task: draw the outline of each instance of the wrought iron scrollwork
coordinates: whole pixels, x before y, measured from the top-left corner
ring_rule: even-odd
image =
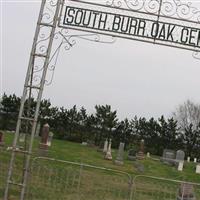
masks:
[[[195,22],[200,22],[200,10],[195,7],[190,3],[184,1],[178,0],[105,0],[108,7],[123,8],[135,11],[154,15],[158,15],[162,17],[179,18],[177,19],[191,20]],[[85,40],[93,42],[104,43],[111,44],[115,42],[116,38],[109,36],[105,36],[100,34],[92,33],[84,33],[69,29],[61,28],[57,27],[57,31],[54,36],[54,52],[52,52],[48,68],[49,72],[52,74],[48,80],[45,81],[48,86],[52,82],[55,68],[60,51],[63,49],[67,51],[76,45],[78,40]],[[45,55],[49,46],[47,46],[50,35],[48,25],[40,28],[41,29],[37,43],[36,52],[39,54]],[[48,0],[45,7],[45,10],[42,17],[42,21],[46,24],[51,24],[53,20],[53,16],[58,0]],[[43,62],[41,57],[41,60],[36,60],[34,65],[34,76],[33,80],[39,84],[40,78],[39,80],[40,75],[37,75],[43,70]],[[200,59],[199,52],[194,52],[192,57]]]
[[[171,17],[188,20],[191,20],[195,22],[200,22],[200,9],[192,5],[192,3],[179,0],[108,0],[107,3],[108,6],[120,8],[126,8],[131,10],[154,14],[160,14],[160,16]]]
[[[56,0],[47,0],[46,2],[45,9],[42,15],[42,22],[49,24],[52,24],[55,11],[58,1]]]
[[[200,52],[193,52],[192,57],[193,55],[193,58],[200,60]]]
[[[115,38],[110,36],[102,36],[104,35],[90,33],[86,34],[86,33],[82,34],[75,32],[77,31],[72,31],[68,29],[59,29],[58,27],[58,29],[54,36],[54,49],[55,49],[51,56],[48,67],[49,74],[51,73],[48,80],[46,80],[45,84],[49,86],[52,82],[54,75],[54,71],[57,63],[58,57],[62,48],[67,51],[69,50],[77,44],[77,40],[85,40],[93,42],[103,43],[110,44],[115,42]],[[40,39],[37,43],[37,52],[44,55],[47,49],[46,41],[48,41],[49,37],[48,30],[47,30],[43,32],[42,31],[39,37]],[[40,79],[41,76],[37,74],[42,71],[43,67],[42,62],[37,62],[34,67],[34,76],[33,81],[37,84],[35,85],[39,85]]]

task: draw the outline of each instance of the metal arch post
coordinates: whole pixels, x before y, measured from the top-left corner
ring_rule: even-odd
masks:
[[[20,131],[22,120],[28,120],[28,118],[24,118],[23,116],[24,112],[24,107],[28,90],[28,88],[33,88],[32,82],[30,82],[32,74],[32,71],[34,67],[34,61],[37,55],[34,53],[36,53],[37,43],[41,28],[41,26],[45,26],[46,25],[42,24],[42,20],[47,0],[42,0],[36,29],[34,38],[30,57],[29,61],[28,68],[26,75],[24,88],[23,93],[21,100],[20,110],[19,112],[15,135],[14,137],[11,157],[8,172],[4,196],[4,200],[8,200],[9,194],[10,185],[13,184],[17,184],[12,182],[12,178],[14,167],[15,160],[16,156],[16,149],[20,133]],[[21,189],[20,200],[24,200],[29,170],[31,156],[34,138],[35,133],[36,129],[40,106],[46,77],[49,61],[49,59],[51,52],[55,32],[59,18],[59,14],[62,3],[65,0],[57,0],[56,9],[54,15],[50,33],[47,49],[43,66],[42,76],[40,82],[40,86],[38,87],[37,104],[35,110],[34,117],[32,120],[32,124],[30,141],[29,145],[28,150],[25,154],[25,166],[23,175],[22,179],[22,183],[18,183],[17,185],[21,186]]]
[[[31,155],[34,138],[34,135],[36,130],[37,122],[42,96],[43,91],[46,77],[49,61],[50,56],[53,42],[55,32],[59,16],[59,13],[61,5],[61,0],[58,0],[56,10],[53,21],[53,24],[50,36],[48,48],[47,52],[47,56],[45,60],[44,67],[41,80],[39,94],[38,92],[37,102],[35,114],[32,128],[31,135],[30,143],[28,153],[29,151],[26,161],[25,166],[25,170],[23,182],[23,186],[22,188],[20,200],[24,200],[26,185],[28,177],[28,173],[29,169]]]
[[[13,166],[16,152],[15,151],[17,144],[18,138],[19,138],[21,122],[21,118],[23,114],[25,101],[26,101],[27,89],[26,85],[27,86],[29,82],[31,73],[33,67],[32,62],[34,58],[33,56],[36,48],[36,44],[38,37],[40,28],[39,23],[41,22],[42,18],[42,13],[43,13],[46,0],[43,0],[41,4],[37,25],[33,42],[30,58],[26,75],[24,88],[23,90],[23,94],[21,100],[20,110],[19,112],[18,119],[17,123],[16,130],[13,142],[13,147],[10,161],[8,173],[7,179],[4,196],[4,200],[7,200],[8,198],[9,187],[12,174],[13,170]]]

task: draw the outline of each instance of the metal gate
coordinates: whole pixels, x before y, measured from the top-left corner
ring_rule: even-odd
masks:
[[[28,186],[27,199],[40,200],[52,199],[67,200],[128,200],[132,199],[132,177],[127,173],[120,171],[78,163],[48,158],[42,157],[38,157],[33,160],[31,171],[31,175]]]
[[[200,200],[200,183],[196,183],[180,181],[176,180],[162,178],[156,177],[139,175],[139,176],[134,177],[133,181],[134,183],[134,200]]]
[[[200,200],[200,183],[193,183],[156,177],[140,175],[136,176],[133,176],[125,172],[106,168],[89,165],[81,163],[67,161],[44,157],[32,157],[32,164],[29,173],[28,185],[26,193],[26,199],[29,200],[101,200]],[[9,163],[10,151],[0,149],[0,199],[2,199],[5,186],[5,182]],[[21,189],[16,185],[11,188],[11,192],[10,199],[17,200]],[[22,159],[17,159],[15,167],[19,169],[14,175],[17,180],[19,177],[20,169],[22,165]]]

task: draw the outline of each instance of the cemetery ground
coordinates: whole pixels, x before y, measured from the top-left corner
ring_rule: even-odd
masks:
[[[58,140],[54,139],[52,145],[49,149],[48,153],[48,157],[53,159],[51,160],[38,158],[32,161],[32,169],[34,173],[31,178],[30,185],[27,194],[29,199],[77,199],[97,200],[103,198],[112,200],[117,199],[118,200],[128,199],[129,193],[128,187],[125,187],[130,181],[127,174],[131,174],[131,176],[136,177],[138,176],[139,181],[138,192],[134,199],[139,200],[172,199],[176,199],[175,195],[177,188],[177,183],[165,180],[147,178],[148,176],[159,177],[166,179],[170,179],[198,183],[200,183],[200,176],[195,173],[195,166],[194,162],[186,163],[182,172],[178,172],[177,168],[166,165],[160,162],[156,156],[142,160],[132,161],[127,160],[127,153],[125,153],[124,165],[119,166],[114,164],[114,161],[117,154],[117,149],[112,150],[113,161],[104,160],[102,153],[98,152],[96,148],[85,146],[78,143],[73,143],[68,141]],[[8,168],[8,164],[10,157],[10,152],[0,149],[0,199],[3,198],[5,180]],[[5,137],[5,146],[11,146],[13,138],[13,133],[6,132]],[[10,200],[15,200],[15,197],[18,193],[18,187],[13,187]],[[38,147],[40,139],[36,139],[34,145],[34,153],[37,158],[38,155]],[[200,188],[198,188],[196,195],[197,200],[200,200]],[[141,165],[144,167],[144,171],[138,170],[137,165]],[[15,172],[16,180],[21,171],[21,169]],[[85,166],[80,166],[73,163],[77,163],[88,164]],[[21,164],[21,158],[15,162]],[[100,167],[98,168],[89,167],[90,165]],[[161,196],[165,195],[165,198],[158,198]],[[113,170],[104,170],[104,168]],[[79,174],[82,176],[81,181]],[[80,188],[80,184],[85,186],[81,187]],[[175,192],[172,195],[171,191]],[[70,161],[68,162],[63,162],[61,161]],[[145,189],[144,192],[141,188]],[[115,197],[113,199],[113,193]]]

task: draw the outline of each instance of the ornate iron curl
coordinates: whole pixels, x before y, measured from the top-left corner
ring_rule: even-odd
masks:
[[[57,0],[48,0],[46,1],[45,10],[42,17],[42,21],[49,24],[52,24],[53,20],[54,13],[58,2]]]
[[[100,34],[93,33],[79,34],[81,33],[77,34],[71,34],[69,30],[67,29],[62,29],[60,32],[61,36],[66,39],[67,43],[69,43],[70,46],[74,46],[76,43],[76,39],[89,40],[87,41],[102,43],[107,44],[111,44],[115,42],[116,41],[115,37],[109,36],[104,36]],[[107,40],[105,39],[106,37],[107,39]]]
[[[192,57],[193,55],[193,58],[200,60],[200,52],[193,52]]]
[[[155,14],[159,14],[159,9],[160,11],[160,16],[171,17],[183,19],[187,20],[191,20],[195,22],[200,22],[200,10],[192,5],[192,3],[188,2],[182,2],[182,0],[162,0],[162,3],[161,0],[108,0],[106,3],[108,6],[120,8],[127,8],[131,10],[138,11],[146,13]],[[161,10],[160,8],[161,5]]]
[[[50,80],[46,80],[45,83],[45,85],[49,86],[53,81],[53,80],[55,69],[60,52],[62,47],[64,47],[64,49],[68,51],[69,50],[77,43],[76,40],[79,39],[85,40],[93,42],[103,43],[110,44],[115,42],[116,41],[114,37],[108,37],[111,39],[107,41],[102,39],[101,35],[97,34],[89,34],[91,33],[85,34],[69,34],[69,30],[65,29],[62,29],[62,30],[56,33],[55,35],[55,39],[58,39],[60,34],[61,38],[62,36],[62,40],[61,42],[56,49],[51,58],[49,62],[48,69],[50,73],[51,71],[51,76]],[[55,61],[54,59],[55,57]],[[37,77],[38,79],[38,76]]]

